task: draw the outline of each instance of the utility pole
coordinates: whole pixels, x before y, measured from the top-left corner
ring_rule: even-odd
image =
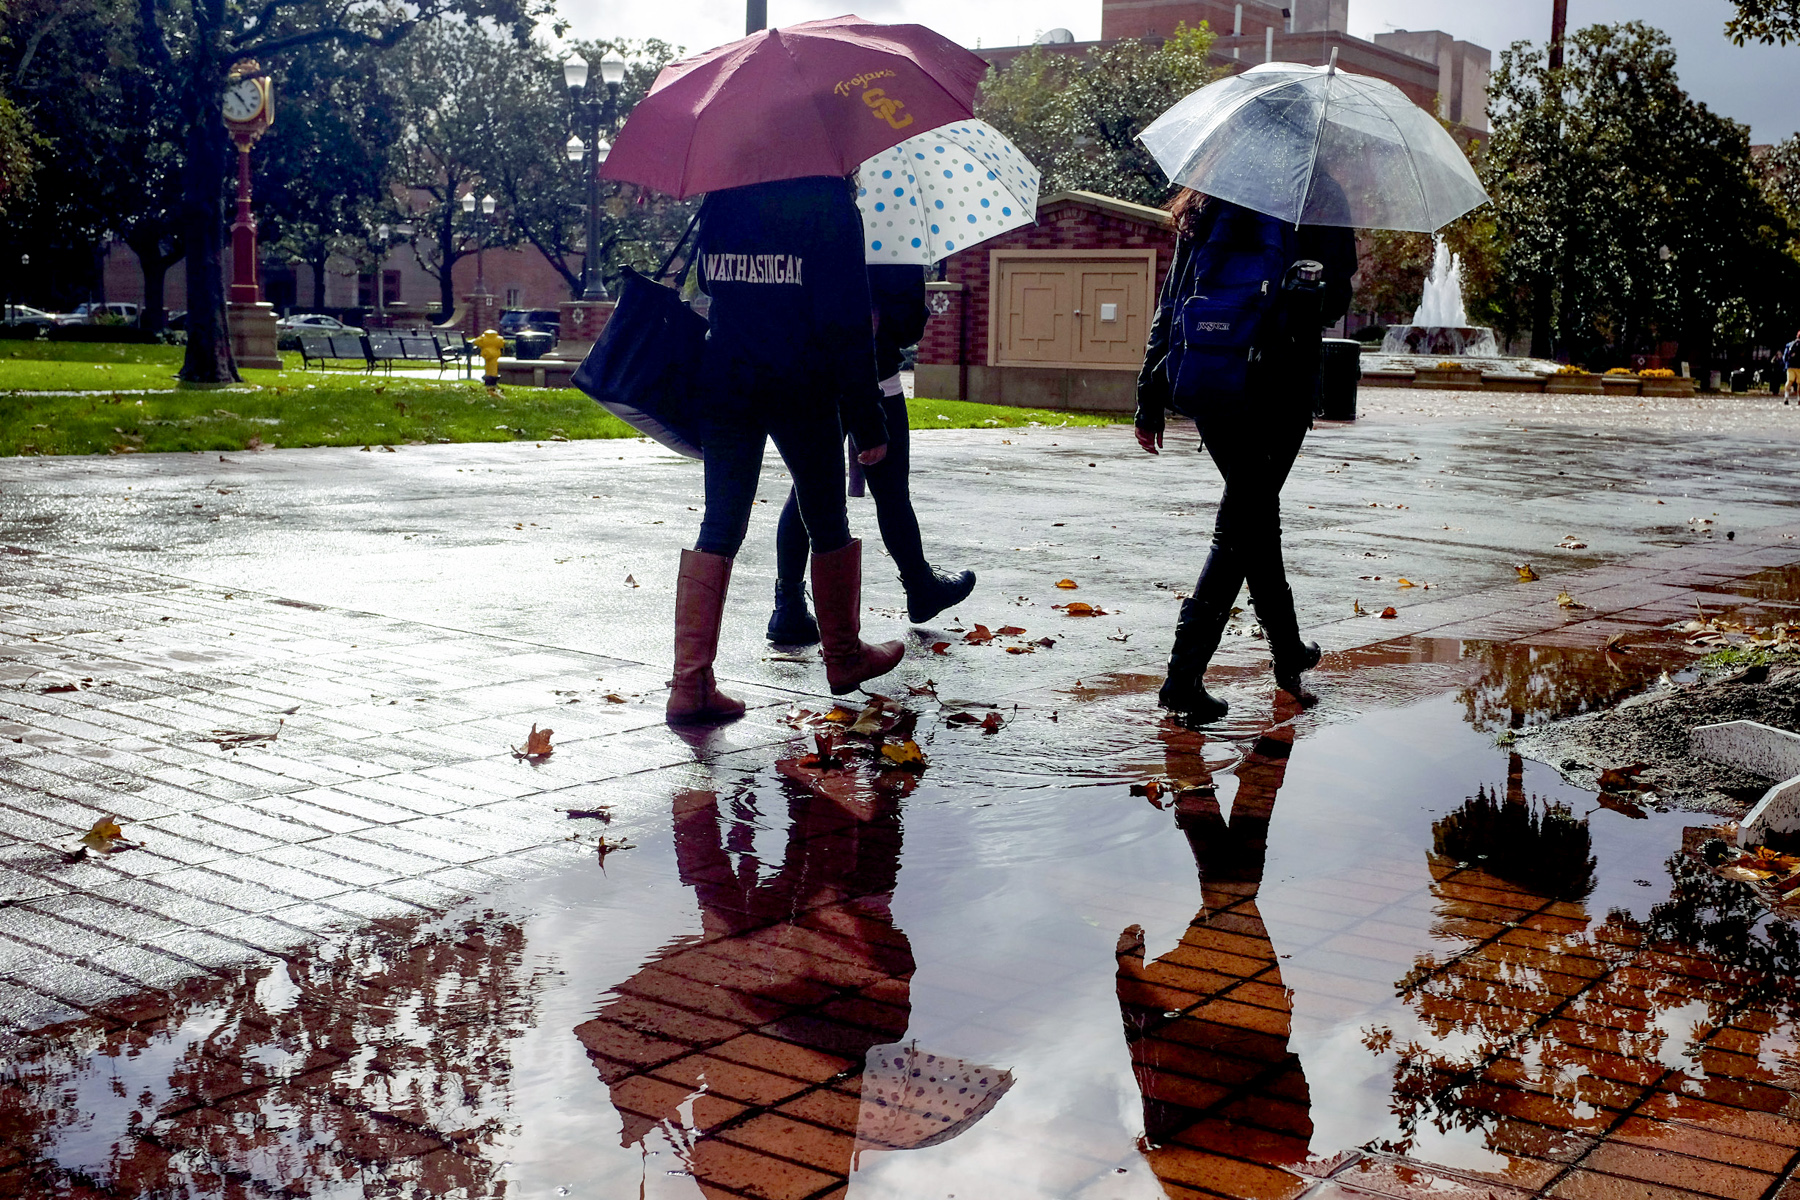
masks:
[[[1549,68],[1553,71],[1561,69],[1564,64],[1564,47],[1568,10],[1568,0],[1553,0],[1552,26],[1549,47]]]
[[[747,0],[746,35],[753,34],[767,27],[767,0]],[[1564,0],[1558,1],[1563,4]]]

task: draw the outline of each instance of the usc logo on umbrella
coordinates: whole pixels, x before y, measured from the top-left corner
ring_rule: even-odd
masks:
[[[885,120],[891,128],[898,130],[912,125],[914,118],[909,114],[902,118],[896,118],[899,111],[905,107],[904,103],[887,97],[881,88],[872,88],[861,93],[864,103],[869,106],[875,117]]]

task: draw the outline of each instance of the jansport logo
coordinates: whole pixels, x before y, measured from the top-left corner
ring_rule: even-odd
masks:
[[[1232,323],[1228,321],[1197,321],[1192,323],[1192,328],[1197,331],[1210,332],[1228,332],[1232,327]]]
[[[803,257],[779,254],[744,255],[732,254],[708,254],[703,257],[703,266],[708,281],[717,283],[786,284],[803,286]]]

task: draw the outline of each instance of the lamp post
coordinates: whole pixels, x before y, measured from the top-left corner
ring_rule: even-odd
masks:
[[[563,63],[565,83],[569,90],[573,122],[586,129],[588,136],[585,142],[579,132],[573,133],[566,144],[568,159],[574,163],[586,163],[586,201],[585,246],[582,274],[582,300],[591,302],[608,300],[597,260],[599,247],[599,170],[612,149],[602,131],[610,132],[616,113],[617,91],[625,76],[625,63],[616,59],[604,59],[600,65],[601,82],[605,85],[604,93],[597,96],[588,86],[589,64],[576,53]]]
[[[472,190],[463,196],[460,206],[466,215],[473,218],[479,203],[482,220],[475,224],[477,243],[477,276],[475,294],[486,295],[484,272],[485,233],[497,206],[496,198],[487,193],[478,202]]]

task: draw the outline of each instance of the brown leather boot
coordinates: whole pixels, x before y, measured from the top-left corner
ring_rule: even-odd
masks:
[[[815,610],[821,636],[821,654],[827,668],[828,683],[833,694],[846,694],[864,682],[890,672],[904,656],[904,646],[898,641],[870,645],[860,640],[861,542],[854,539],[839,550],[812,556],[811,565]]]
[[[699,551],[682,551],[677,587],[675,623],[675,665],[665,719],[670,724],[706,724],[732,720],[742,716],[746,705],[716,690],[713,668],[733,559]]]

